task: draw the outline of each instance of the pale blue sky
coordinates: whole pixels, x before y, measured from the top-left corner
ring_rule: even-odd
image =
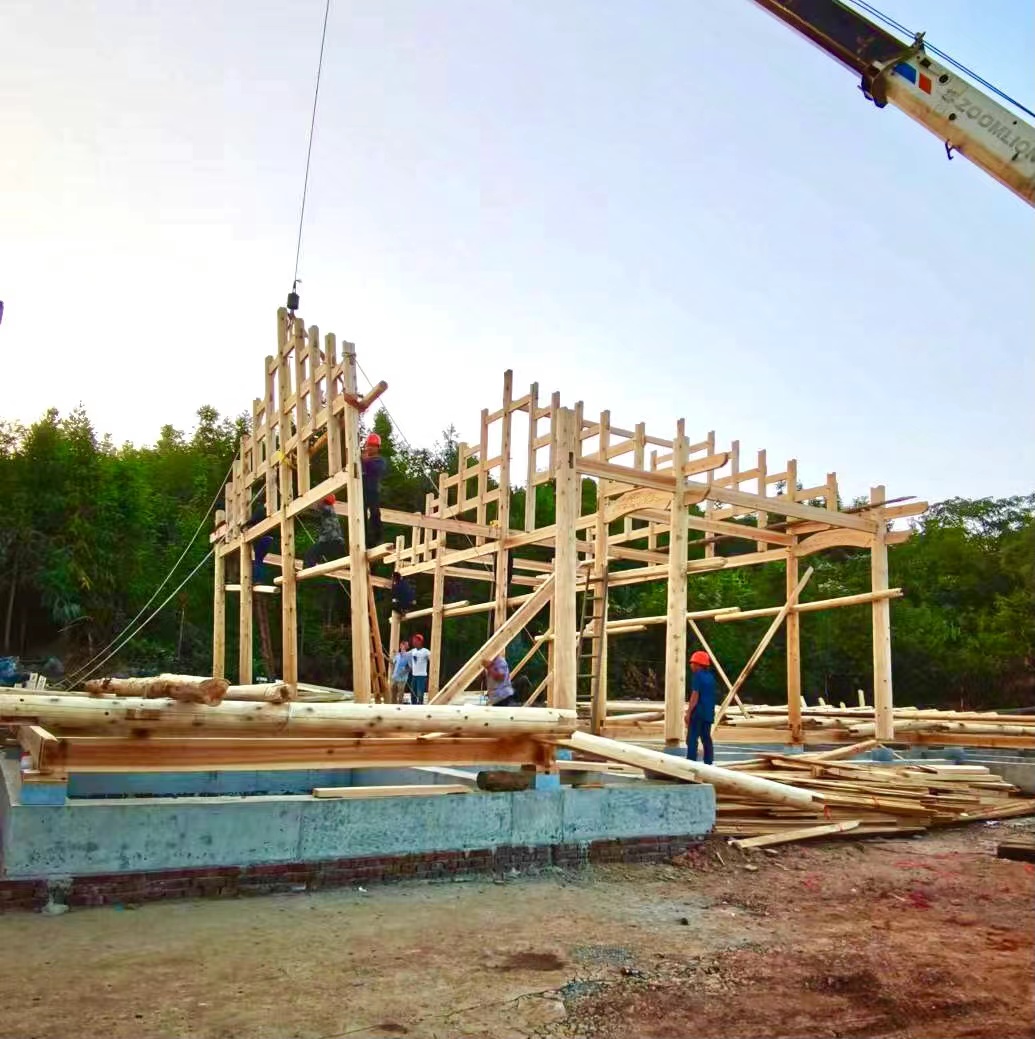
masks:
[[[692,439],[714,428],[721,443],[738,436],[746,457],[766,446],[771,470],[792,455],[807,486],[836,469],[847,497],[884,481],[890,496],[1004,495],[1035,490],[1035,236],[1032,210],[963,159],[946,162],[940,142],[892,108],[878,111],[863,100],[850,73],[745,0],[333,0],[300,274],[304,318],[355,342],[370,378],[390,381],[387,403],[412,441],[428,445],[451,420],[473,442],[480,407],[498,405],[502,370],[513,367],[518,394],[533,380],[627,426],[641,419],[663,436],[685,414]],[[99,429],[140,442],[153,440],[164,421],[186,426],[202,402],[236,413],[262,392],[262,359],[274,346],[274,314],[289,288],[323,1],[6,0],[0,8],[0,276],[3,416],[31,420],[50,404],[66,410],[82,399]],[[887,11],[1034,108],[1035,7],[1027,0],[887,0]]]

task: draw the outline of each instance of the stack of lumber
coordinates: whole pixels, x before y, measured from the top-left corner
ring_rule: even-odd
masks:
[[[774,754],[728,765],[729,769],[815,794],[821,803],[814,809],[787,808],[721,791],[717,801],[716,834],[749,839],[737,842],[744,846],[760,846],[848,831],[857,836],[880,834],[903,835],[945,825],[1035,814],[1035,799],[1020,796],[1018,789],[980,765],[959,765],[945,762],[886,764],[847,761],[860,748],[849,747],[825,753],[788,756]]]

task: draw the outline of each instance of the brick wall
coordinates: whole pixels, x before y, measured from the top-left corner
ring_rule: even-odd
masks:
[[[242,867],[208,867],[148,872],[78,876],[62,883],[63,899],[71,906],[91,906],[118,903],[136,903],[171,898],[231,897],[292,891],[302,887],[309,890],[420,879],[435,879],[467,874],[495,874],[548,867],[578,868],[597,863],[655,863],[669,860],[697,843],[700,838],[662,836],[600,840],[587,843],[525,847],[509,846],[473,851],[450,851],[380,857],[369,857]],[[0,911],[41,908],[49,899],[47,880],[0,880]]]

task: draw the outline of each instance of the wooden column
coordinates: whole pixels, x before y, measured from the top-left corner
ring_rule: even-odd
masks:
[[[253,680],[253,582],[250,542],[242,541],[239,549],[240,581],[238,684],[244,685],[251,684]]]
[[[442,639],[443,635],[444,569],[442,558],[443,546],[436,551],[436,564],[433,576],[433,608],[432,617],[428,688],[430,696],[438,693],[440,686]]]
[[[337,355],[336,338],[332,333],[325,336],[325,349],[327,372],[326,378],[327,436],[328,476],[338,473],[343,468],[341,420],[334,412],[335,385],[334,370],[337,365]]]
[[[278,327],[279,339],[277,382],[279,413],[279,498],[282,568],[283,579],[281,589],[282,611],[282,681],[290,688],[292,697],[297,695],[298,671],[297,648],[297,583],[295,573],[295,519],[287,515],[286,510],[293,497],[293,481],[289,455],[286,448],[291,429],[291,409],[288,403],[291,395],[291,371],[287,356],[290,340],[289,319],[286,311],[282,308],[278,313],[281,317]],[[295,319],[296,324],[301,325],[300,319]]]
[[[529,428],[527,454],[527,467],[525,513],[525,531],[532,531],[535,527],[536,496],[537,486],[535,479],[537,452],[536,446],[538,423],[538,383],[532,383],[530,387],[528,408]]]
[[[873,673],[875,725],[875,738],[888,742],[894,738],[890,611],[890,600],[886,598],[873,601],[872,606]],[[886,530],[883,510],[875,510],[871,514],[879,523],[871,548],[871,588],[873,592],[883,592],[889,588],[889,581]],[[885,487],[879,486],[871,489],[870,502],[876,504],[885,502]]]
[[[591,730],[598,734],[602,731],[606,714],[608,650],[608,596],[607,587],[604,579],[608,568],[608,526],[606,520],[607,482],[602,477],[598,482],[597,491],[595,537],[592,573],[593,612],[592,616],[593,634],[591,645]],[[608,449],[610,445],[610,411],[605,411],[600,414],[599,427],[599,457],[606,462]]]
[[[225,596],[225,558],[220,551],[221,546],[217,543],[214,558],[213,630],[213,651],[212,676],[216,678],[225,678]]]
[[[800,634],[800,616],[796,610],[791,610],[786,616],[786,679],[788,703],[788,722],[791,744],[800,744],[802,740]],[[797,537],[790,547],[786,565],[786,598],[790,599],[799,581],[799,559],[794,553]]]
[[[369,600],[369,569],[366,557],[365,524],[365,508],[362,489],[362,473],[359,440],[359,414],[356,408],[347,405],[344,414],[344,441],[350,565],[350,603],[353,671],[353,689],[356,702],[370,702],[372,695],[371,629],[367,604]],[[357,377],[355,345],[343,342],[343,377],[345,393],[357,395]]]
[[[576,705],[577,683],[576,640],[577,636],[576,597],[577,575],[576,524],[580,514],[580,497],[575,463],[578,432],[574,410],[563,408],[557,414],[556,467],[556,532],[554,566],[555,586],[551,621],[555,637],[553,659],[554,680],[553,684],[554,700],[557,707],[574,710]]]
[[[510,465],[513,386],[513,373],[508,369],[504,374],[503,409],[501,431],[501,459],[499,479],[497,520],[500,533],[500,545],[495,556],[495,594],[494,627],[502,625],[506,621],[508,589],[507,575],[509,551],[503,546],[509,529],[510,507]]]
[[[686,647],[688,516],[685,501],[685,478],[682,474],[688,460],[689,448],[682,418],[678,424],[676,436],[673,443],[673,471],[676,475],[676,489],[673,495],[671,527],[669,541],[668,586],[666,632],[665,679],[665,741],[667,745],[678,745],[684,737],[683,717],[686,694]]]

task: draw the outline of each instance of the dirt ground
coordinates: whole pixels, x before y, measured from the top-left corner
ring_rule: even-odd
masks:
[[[1029,1037],[1035,1035],[1035,866],[994,858],[997,841],[1033,824],[1028,820],[907,839],[790,846],[772,854],[739,852],[716,838],[670,866],[611,866],[573,874],[555,870],[530,876],[253,898],[75,910],[63,916],[15,915],[0,918],[0,1036],[9,1039],[547,1039],[675,1039],[679,1037]]]

